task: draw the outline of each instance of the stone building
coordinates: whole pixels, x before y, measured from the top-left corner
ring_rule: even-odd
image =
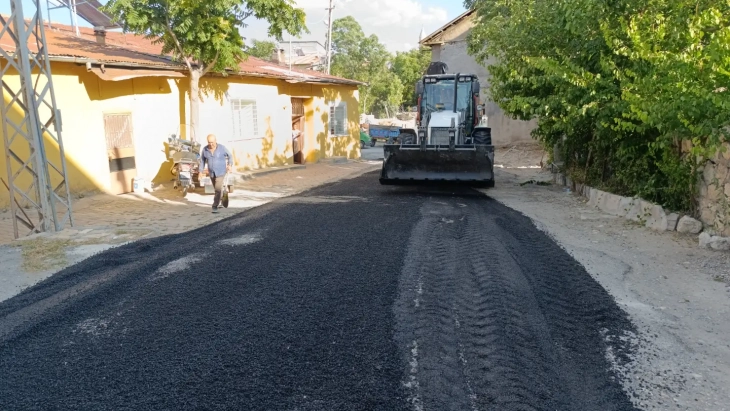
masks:
[[[535,128],[537,123],[533,120],[528,122],[510,118],[489,96],[490,76],[487,68],[477,62],[467,51],[467,38],[476,21],[477,15],[475,10],[469,10],[429,35],[423,37],[420,41],[421,46],[431,49],[433,62],[439,61],[444,62],[452,73],[468,73],[477,75],[482,86],[481,99],[485,106],[489,124],[492,129],[492,137],[495,145],[502,145],[532,140],[531,131]],[[488,65],[494,62],[490,61]]]

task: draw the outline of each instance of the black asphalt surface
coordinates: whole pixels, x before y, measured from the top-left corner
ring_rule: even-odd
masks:
[[[142,241],[99,254],[0,304],[0,410],[506,410],[634,410],[605,357],[608,349],[620,359],[628,352],[617,337],[633,326],[608,294],[571,257],[525,217],[474,191],[379,186],[375,172],[269,204],[192,232]]]

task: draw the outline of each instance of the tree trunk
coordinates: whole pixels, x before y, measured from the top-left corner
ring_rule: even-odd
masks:
[[[199,88],[199,83],[201,76],[201,69],[195,69],[190,72],[190,128],[192,135],[190,140],[202,142],[205,138],[200,134],[199,125],[199,107],[200,103]]]

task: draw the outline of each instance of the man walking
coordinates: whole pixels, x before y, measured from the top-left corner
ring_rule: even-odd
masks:
[[[208,144],[204,147],[201,154],[200,171],[202,175],[208,174],[214,186],[215,191],[212,209],[213,213],[218,213],[218,208],[221,198],[223,186],[227,172],[231,171],[233,160],[232,155],[223,145],[217,144],[217,140],[215,135],[211,134],[207,136]],[[207,163],[207,171],[205,168]]]

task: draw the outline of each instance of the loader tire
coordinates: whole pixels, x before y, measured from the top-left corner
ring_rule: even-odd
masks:
[[[401,144],[416,144],[416,137],[414,134],[410,133],[403,133],[399,134],[398,139]]]
[[[492,134],[487,131],[483,130],[478,130],[474,132],[473,137],[473,143],[477,145],[491,145],[492,143],[491,135]]]
[[[472,187],[481,188],[494,188],[495,186],[495,181],[494,179],[490,179],[492,180],[483,181],[476,184]]]

